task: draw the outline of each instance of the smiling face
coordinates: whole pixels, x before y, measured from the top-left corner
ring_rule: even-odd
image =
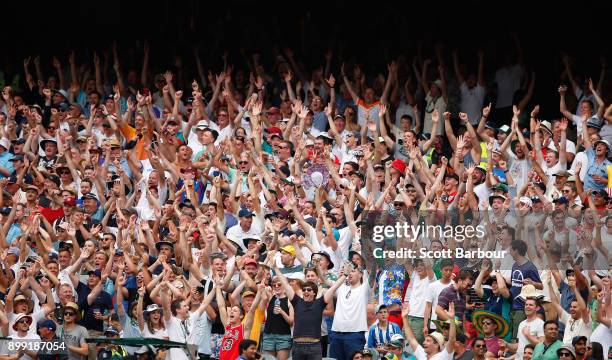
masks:
[[[558,333],[558,325],[553,323],[549,323],[545,325],[544,330],[545,336],[548,341],[553,341],[557,339]]]
[[[433,355],[438,353],[440,348],[439,344],[435,339],[430,336],[426,336],[423,342],[422,346],[425,351],[427,355]]]

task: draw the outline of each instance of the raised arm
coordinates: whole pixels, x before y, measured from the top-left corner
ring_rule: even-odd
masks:
[[[283,285],[283,288],[285,288],[285,294],[287,294],[287,299],[289,299],[289,301],[292,301],[294,296],[295,296],[295,292],[287,280],[287,278],[281,272],[276,264],[276,261],[272,260],[274,265],[274,271],[280,280]]]
[[[224,327],[226,327],[228,323],[228,317],[226,305],[225,300],[223,296],[221,288],[223,285],[220,279],[216,284],[214,291],[215,291],[216,299],[218,305],[220,318],[222,323]]]
[[[456,49],[452,52],[454,71],[455,71],[455,75],[457,79],[458,84],[460,85],[464,84],[465,80],[462,73],[461,72],[460,66],[458,58],[458,53]]]
[[[569,119],[572,119],[573,114],[569,111],[566,105],[565,99],[565,95],[567,90],[567,87],[563,85],[559,87],[558,91],[560,95],[560,111],[563,115],[564,116]]]
[[[350,81],[347,76],[345,70],[345,66],[344,62],[341,66],[341,75],[343,79],[345,85],[355,104],[356,105],[357,105],[359,98],[358,94],[355,91],[352,86]]]
[[[346,269],[347,268],[343,269],[343,273],[340,275],[336,281],[333,286],[332,286],[325,292],[324,297],[324,301],[327,303],[331,303],[333,300],[334,295],[337,290],[345,281],[348,270]]]

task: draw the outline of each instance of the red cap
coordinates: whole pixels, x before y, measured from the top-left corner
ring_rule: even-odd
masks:
[[[406,164],[403,160],[399,159],[394,159],[391,165],[391,166],[397,170],[402,174],[404,174],[406,168]]]
[[[276,127],[270,127],[266,129],[269,134],[282,134],[282,130],[280,128]]]
[[[279,108],[273,106],[271,107],[267,110],[268,115],[269,114],[276,114],[280,113],[280,112]]]
[[[69,197],[64,201],[64,205],[67,206],[76,206],[76,199],[73,197]]]
[[[257,265],[257,261],[254,259],[250,257],[246,258],[244,262],[244,266],[251,264],[253,264]]]
[[[197,169],[196,169],[191,166],[187,166],[189,167],[181,168],[180,171],[182,173],[190,173],[197,174]]]

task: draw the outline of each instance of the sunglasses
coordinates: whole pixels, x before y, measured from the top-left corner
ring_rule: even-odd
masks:
[[[73,312],[64,312],[64,316],[74,316],[77,315]]]
[[[567,352],[560,352],[559,355],[559,357],[570,357],[571,355],[571,353]]]
[[[490,321],[482,321],[482,324],[485,325],[493,325],[494,323]]]
[[[248,161],[239,161],[240,166],[241,165],[245,165],[248,164]]]
[[[278,146],[279,149],[287,149],[290,147],[286,146]]]
[[[274,285],[273,283],[273,287],[280,287],[283,285],[279,283],[275,283]]]
[[[313,289],[308,287],[302,289],[303,292],[308,292],[306,291],[310,292],[313,292]]]
[[[483,348],[486,346],[484,344],[480,344],[478,345],[474,345],[474,348]]]
[[[29,320],[25,319],[23,319],[17,322],[20,324],[29,324]]]

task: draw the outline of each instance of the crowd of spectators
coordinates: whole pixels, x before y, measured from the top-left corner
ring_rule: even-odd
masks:
[[[0,359],[163,358],[177,360],[190,358],[185,348],[149,349],[105,343],[106,338],[154,338],[186,343],[196,348],[199,358],[225,360],[265,358],[312,360],[327,357],[339,360],[476,359],[524,359],[601,360],[612,357],[612,182],[612,106],[603,90],[609,88],[605,57],[600,60],[601,71],[589,78],[576,65],[576,58],[566,54],[559,59],[564,69],[547,100],[534,98],[536,74],[525,66],[520,38],[513,33],[514,54],[495,69],[484,50],[471,53],[435,45],[431,56],[398,57],[379,72],[366,72],[372,67],[338,58],[331,50],[322,55],[321,64],[305,64],[289,47],[277,53],[270,64],[254,53],[244,65],[224,55],[222,69],[206,69],[196,48],[189,72],[182,56],[157,75],[150,70],[150,45],[144,42],[141,66],[136,70],[126,68],[116,44],[109,53],[79,59],[75,52],[47,59],[35,55],[23,59],[23,71],[11,79],[4,74],[0,110],[0,300],[1,333],[15,341],[64,342],[65,355],[13,349],[4,340],[0,347]],[[478,227],[484,231],[461,237],[435,233],[385,234],[383,241],[374,241],[373,228],[401,223],[423,226]],[[439,256],[410,258],[390,256],[406,249],[431,251]],[[442,257],[445,249],[456,255],[458,248],[465,252],[488,251],[502,256]],[[538,103],[560,101],[549,119],[541,118]],[[54,72],[43,73],[49,62]]]

